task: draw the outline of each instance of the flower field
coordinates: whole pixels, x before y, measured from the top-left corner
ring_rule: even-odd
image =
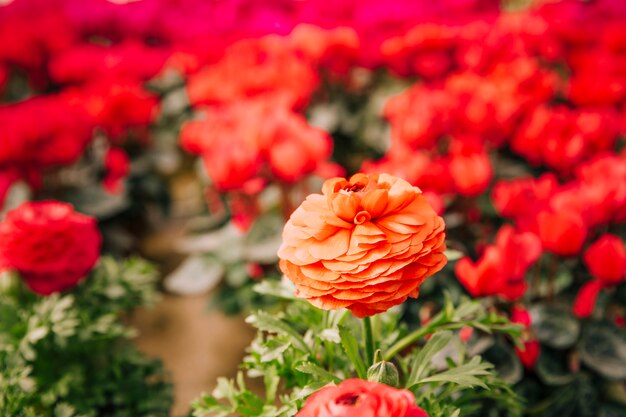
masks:
[[[168,368],[136,347],[135,311],[161,303],[163,294],[181,297],[210,293],[210,309],[244,318],[256,336],[243,353],[238,375],[225,375],[187,406],[194,417],[428,417],[499,416],[626,417],[626,3],[621,0],[417,0],[323,2],[315,0],[0,0],[0,415],[16,417],[170,417],[174,390]],[[153,252],[146,243],[164,231],[170,231]]]

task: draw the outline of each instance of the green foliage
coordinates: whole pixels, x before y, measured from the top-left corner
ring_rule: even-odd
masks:
[[[193,404],[194,416],[291,417],[302,407],[306,397],[325,385],[356,377],[365,379],[372,361],[367,359],[365,336],[361,321],[355,318],[347,310],[322,311],[301,300],[292,299],[284,310],[272,314],[260,311],[250,316],[247,321],[259,330],[241,367],[250,378],[263,378],[266,392],[262,395],[247,388],[242,372],[235,381],[220,379],[213,395],[204,395]],[[467,326],[489,333],[496,332],[515,337],[519,336],[521,328],[508,322],[504,317],[488,311],[478,302],[464,298],[456,308],[448,298],[443,309],[428,325],[411,332],[399,321],[398,310],[374,316],[371,323],[376,346],[385,358],[399,369],[399,387],[409,389],[414,392],[418,404],[428,412],[430,417],[469,416],[478,415],[485,406],[502,415],[515,416],[521,415],[519,399],[506,384],[495,376],[492,365],[478,356],[469,357],[466,345],[459,339],[457,330]],[[258,288],[265,294],[276,294],[287,300],[289,290],[265,282]],[[375,361],[380,360],[378,352]]]
[[[150,264],[137,258],[118,263],[110,258],[103,258],[98,266],[84,282],[69,292],[42,297],[27,290],[16,276],[4,275],[0,287],[0,415],[16,417],[94,417],[101,416],[124,417],[167,417],[172,400],[171,386],[167,382],[160,362],[146,357],[129,343],[128,339],[134,335],[133,330],[124,324],[124,318],[133,308],[152,303],[155,299],[156,272]]]

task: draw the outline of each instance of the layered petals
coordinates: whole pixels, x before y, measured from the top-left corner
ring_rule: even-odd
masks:
[[[323,185],[323,194],[313,194],[293,213],[283,232],[283,243],[278,252],[283,273],[296,284],[297,295],[307,299],[316,306],[323,309],[349,308],[358,317],[368,316],[385,311],[391,307],[419,294],[419,287],[425,279],[441,269],[446,264],[443,219],[437,215],[419,189],[400,179],[386,174],[376,175],[357,174],[348,180],[336,178],[328,180]]]
[[[336,386],[327,386],[316,392],[308,398],[302,410],[298,413],[296,417],[350,417],[354,416],[373,417],[428,417],[427,413],[416,405],[414,396],[410,391],[397,389],[380,383],[355,379],[349,379]]]

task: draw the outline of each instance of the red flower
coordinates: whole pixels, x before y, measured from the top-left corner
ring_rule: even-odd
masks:
[[[271,93],[287,96],[294,107],[303,107],[308,101],[319,81],[311,62],[293,51],[288,38],[274,35],[269,35],[261,38],[242,40],[229,47],[224,56],[217,64],[208,67],[188,78],[187,89],[191,105],[208,104],[221,104],[253,97],[260,94]]]
[[[507,225],[501,228],[496,237],[496,243],[486,248],[481,258],[474,264],[469,257],[465,257],[458,261],[455,267],[455,274],[464,287],[475,297],[483,296],[500,295],[509,300],[514,300],[523,296],[527,287],[524,277],[528,269],[539,257],[541,253],[541,244],[535,235],[531,233],[516,233],[512,226]]]
[[[384,41],[381,46],[381,52],[390,70],[403,77],[418,75],[427,79],[439,78],[447,73],[454,64],[453,53],[458,46],[458,28],[442,24],[426,23],[415,27],[402,36],[394,37]]]
[[[189,152],[199,154],[203,157],[208,174],[219,189],[225,191],[241,189],[250,181],[261,175],[267,178],[269,173],[273,179],[290,183],[296,182],[322,168],[332,151],[332,140],[326,132],[308,125],[303,117],[289,109],[281,97],[270,95],[251,100],[243,100],[209,110],[204,119],[192,120],[184,125],[181,132],[181,145]]]
[[[316,392],[308,398],[303,408],[298,412],[297,417],[421,417],[428,417],[427,413],[415,405],[415,397],[410,391],[397,389],[383,384],[357,379],[349,379],[336,386],[327,386]]]
[[[45,295],[71,288],[87,275],[99,258],[101,239],[95,219],[75,212],[70,204],[51,201],[27,202],[7,214],[5,220],[0,223],[0,265],[17,271],[34,292]]]
[[[0,124],[2,128],[0,132],[0,166],[7,164],[23,167],[34,167],[39,170],[48,167],[73,163],[79,158],[92,137],[91,126],[84,112],[71,106],[64,96],[52,95],[32,98],[13,104],[0,106]]]
[[[408,145],[411,149],[427,149],[433,147],[437,142],[441,135],[450,130],[450,114],[456,103],[453,96],[444,90],[426,87],[422,84],[417,84],[401,94],[392,98],[386,102],[384,109],[384,115],[391,125],[392,141],[396,144]]]
[[[338,27],[330,30],[324,29],[318,26],[307,24],[298,24],[294,29],[289,36],[289,41],[295,54],[301,53],[322,68],[328,70],[332,76],[345,76],[354,64],[357,58],[359,43],[359,39],[357,34],[352,28],[346,27]]]
[[[103,181],[104,188],[112,193],[120,192],[123,180],[130,172],[130,162],[127,154],[121,148],[109,148],[105,156],[104,162],[105,174]]]
[[[571,110],[564,107],[549,108],[542,105],[536,109],[525,122],[514,137],[511,143],[512,149],[526,158],[531,163],[535,165],[543,164],[562,172],[569,172],[579,163],[600,152],[612,149],[618,136],[620,119],[613,110]]]
[[[580,318],[585,318],[590,317],[594,310],[598,296],[604,285],[598,280],[592,280],[585,283],[580,289],[574,301],[573,308],[573,313]]]
[[[449,165],[449,169],[457,192],[462,195],[467,196],[476,196],[482,194],[488,187],[493,177],[493,168],[488,154],[482,145],[467,144],[460,141],[454,141],[451,146]]]
[[[537,179],[531,178],[519,178],[509,181],[501,181],[496,183],[491,194],[491,199],[496,209],[501,216],[512,218],[518,220],[535,212],[546,205],[548,200],[557,190],[559,185],[556,177],[552,174],[545,174]]]
[[[8,83],[10,74],[7,66],[0,63],[0,97],[2,96],[7,83]]]
[[[606,154],[579,166],[576,172],[576,177],[580,183],[580,190],[572,197],[585,207],[587,220],[592,226],[613,221],[620,222],[626,220],[626,157]]]
[[[524,348],[515,347],[515,351],[524,366],[528,369],[533,368],[540,356],[540,343],[535,339],[530,330],[530,328],[532,321],[531,317],[527,310],[521,306],[512,306],[511,315],[511,322],[521,324],[526,328],[523,334],[524,341],[523,342]]]
[[[544,248],[560,256],[573,256],[579,253],[584,243],[587,236],[587,227],[581,215],[573,211],[543,211],[537,216],[538,234]]]
[[[541,352],[540,342],[536,340],[532,340],[523,343],[525,348],[521,349],[516,347],[515,351],[524,366],[528,369],[532,369],[538,360]]]
[[[626,251],[624,243],[620,237],[609,234],[604,234],[591,244],[584,254],[583,259],[585,264],[593,277],[601,282],[605,285],[614,285],[618,284],[624,280],[626,276]]]
[[[70,49],[54,56],[50,64],[50,72],[55,81],[62,83],[83,83],[91,80],[105,78],[112,80],[126,79],[137,80],[146,80],[158,74],[166,59],[167,53],[164,49],[149,47],[134,40],[127,40],[113,46],[106,46],[90,44],[77,44]]]

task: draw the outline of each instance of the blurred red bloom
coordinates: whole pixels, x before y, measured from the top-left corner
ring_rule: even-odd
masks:
[[[475,297],[484,296],[499,295],[509,300],[516,300],[523,296],[527,287],[524,277],[528,269],[541,256],[541,244],[536,236],[531,233],[517,233],[513,227],[508,225],[502,227],[496,237],[495,245],[488,246],[478,261],[474,264],[469,257],[465,257],[458,261],[455,267],[455,274],[463,286]]]
[[[423,23],[413,28],[404,35],[385,40],[380,47],[384,61],[392,72],[404,77],[416,75],[429,79],[433,79],[446,75],[454,66],[454,51],[459,46],[458,37],[459,28],[445,24]]]
[[[100,253],[101,238],[95,219],[75,212],[70,204],[53,201],[27,202],[8,213],[4,221],[0,222],[0,263],[2,267],[16,270],[34,292],[45,295],[71,288],[87,275],[99,259]]]
[[[587,236],[587,226],[580,215],[573,211],[551,211],[547,210],[539,213],[537,217],[538,235],[545,249],[561,256],[573,256],[579,253],[584,243]]]
[[[594,310],[598,296],[603,287],[602,281],[592,280],[585,283],[580,289],[574,301],[572,310],[575,315],[580,318],[586,318],[591,316]]]
[[[74,106],[83,110],[92,118],[92,123],[105,131],[111,141],[119,143],[128,137],[129,133],[133,133],[140,142],[144,142],[148,126],[153,120],[158,112],[159,106],[158,98],[144,89],[139,81],[115,80],[104,79],[90,84],[80,90],[70,90],[67,94]]]
[[[618,116],[615,111],[609,109],[599,110],[569,110],[564,107],[550,108],[541,105],[529,116],[513,138],[511,143],[512,149],[525,157],[530,163],[535,165],[544,164],[558,171],[569,172],[579,163],[591,157],[600,152],[612,149],[615,143],[620,129]]]
[[[112,147],[107,150],[104,161],[105,176],[103,182],[105,189],[112,193],[116,193],[120,192],[123,184],[123,179],[130,173],[130,161],[127,154],[121,149]]]
[[[528,369],[532,369],[538,360],[540,355],[540,345],[538,340],[532,335],[531,330],[532,318],[528,311],[523,307],[519,305],[514,305],[511,310],[511,321],[522,325],[526,328],[523,333],[523,348],[516,347],[515,351],[524,366]]]
[[[189,98],[192,105],[211,104],[220,104],[253,97],[265,93],[279,94],[285,96],[294,107],[301,108],[306,104],[319,82],[318,77],[310,61],[292,51],[287,38],[274,35],[270,35],[257,39],[244,40],[234,44],[226,50],[224,57],[216,64],[208,67],[189,77],[187,87]]]
[[[163,65],[168,54],[167,49],[150,47],[135,40],[127,40],[121,43],[111,46],[88,44],[77,44],[70,49],[54,56],[50,64],[50,74],[57,83],[84,83],[96,79],[106,78],[113,81],[122,79],[135,80],[146,80],[156,75]]]
[[[38,170],[48,167],[73,163],[80,157],[85,148],[92,138],[92,127],[84,112],[74,107],[63,96],[53,95],[38,97],[7,105],[0,106],[0,125],[2,129],[0,133],[0,167],[5,166],[32,167]]]
[[[593,277],[601,282],[605,285],[614,285],[623,281],[626,277],[626,251],[623,240],[618,236],[606,233],[602,235],[593,243],[588,247],[583,256],[584,262]]]
[[[228,105],[208,109],[205,118],[188,122],[183,126],[181,133],[181,145],[190,152],[199,154],[203,157],[207,171],[219,190],[226,191],[244,188],[245,183],[259,176],[289,183],[297,182],[307,175],[318,172],[318,168],[323,168],[332,151],[332,140],[326,132],[308,125],[302,116],[290,110],[281,97],[264,96],[253,100],[238,101]]]
[[[482,194],[488,187],[493,177],[493,168],[487,152],[479,142],[473,144],[460,141],[453,141],[450,147],[449,160],[449,169],[456,191],[460,194],[466,196],[476,196]]]

